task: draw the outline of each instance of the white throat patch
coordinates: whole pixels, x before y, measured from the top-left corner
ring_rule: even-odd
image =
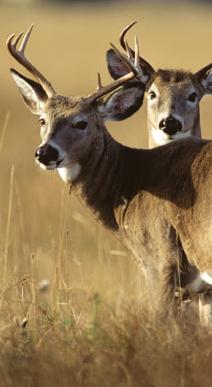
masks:
[[[58,172],[60,176],[65,183],[70,183],[77,179],[81,170],[81,168],[80,164],[76,163],[75,163],[71,165],[73,166],[67,167],[62,167],[57,169]]]
[[[170,137],[170,136],[159,129],[151,128],[150,132],[153,140],[154,144],[158,146],[163,145],[175,140],[179,140],[184,138],[184,139],[189,137],[192,136],[192,130],[189,130],[185,132],[181,131],[182,132],[178,132]]]
[[[169,136],[161,130],[153,128],[150,131],[152,137],[155,144],[159,145],[157,146],[163,145],[173,140],[169,139]]]

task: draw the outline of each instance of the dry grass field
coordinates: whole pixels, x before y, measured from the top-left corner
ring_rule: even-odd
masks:
[[[0,92],[0,248],[1,270],[0,293],[0,387],[61,387],[76,386],[159,387],[212,387],[212,335],[205,329],[188,327],[181,330],[173,321],[161,322],[154,319],[144,286],[132,257],[113,236],[94,220],[87,209],[81,205],[55,173],[44,173],[34,163],[34,151],[40,141],[37,120],[24,106],[9,73],[9,67],[21,68],[9,57],[5,47],[5,41],[9,34],[25,29],[33,22],[35,26],[28,50],[28,54],[32,60],[49,78],[60,93],[72,95],[86,95],[96,87],[96,73],[100,71],[106,83],[109,79],[105,62],[105,52],[111,40],[116,43],[120,29],[134,18],[139,21],[135,29],[141,43],[142,54],[156,67],[181,68],[197,70],[211,61],[212,7],[194,7],[180,3],[176,5],[134,5],[129,2],[121,2],[117,5],[103,6],[44,7],[37,8],[0,6]],[[109,125],[110,131],[116,139],[131,146],[147,146],[145,105],[140,112],[125,122]],[[203,136],[212,138],[211,112],[211,97],[205,97],[201,105]],[[44,288],[48,280],[49,288]]]

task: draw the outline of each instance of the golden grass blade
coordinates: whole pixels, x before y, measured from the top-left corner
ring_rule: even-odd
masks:
[[[6,114],[3,125],[0,137],[0,155],[1,153],[3,148],[4,142],[6,131],[8,127],[9,120],[11,115],[10,111],[9,110]]]
[[[8,209],[7,220],[6,229],[5,244],[3,260],[3,280],[5,280],[6,273],[7,269],[7,264],[9,245],[10,232],[11,224],[11,217],[12,213],[13,197],[14,179],[14,175],[15,167],[16,166],[12,165],[10,175],[10,185],[9,196]]]

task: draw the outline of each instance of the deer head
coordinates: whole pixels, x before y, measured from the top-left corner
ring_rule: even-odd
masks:
[[[148,126],[151,146],[160,145],[172,140],[192,135],[200,137],[199,103],[202,97],[206,94],[212,94],[212,63],[211,63],[195,73],[182,70],[155,70],[144,58],[140,57],[139,62],[140,71],[134,81],[142,84],[145,90],[147,98]],[[116,54],[115,50],[111,49],[107,51],[107,58],[108,70],[113,78],[117,79],[126,73],[126,66],[122,58]],[[128,58],[132,61],[134,57],[134,51],[129,47],[125,38],[126,32],[136,23],[133,22],[123,30],[120,36],[120,41],[121,45],[127,52]]]
[[[43,169],[57,169],[62,177],[66,181],[74,181],[79,177],[81,169],[81,163],[84,159],[88,158],[94,148],[101,150],[102,140],[105,130],[104,122],[108,120],[121,120],[127,117],[140,107],[140,101],[143,97],[143,88],[135,86],[132,81],[137,73],[136,64],[139,56],[138,49],[138,44],[136,44],[136,56],[135,63],[129,61],[123,58],[123,61],[128,69],[125,75],[106,86],[102,86],[100,76],[98,76],[98,89],[93,93],[84,97],[68,97],[57,94],[50,82],[29,62],[25,55],[25,49],[33,27],[29,27],[18,50],[17,46],[23,34],[19,34],[16,39],[14,34],[10,36],[7,43],[10,54],[34,76],[36,81],[28,78],[11,68],[11,73],[13,78],[16,83],[25,103],[31,112],[39,116],[41,128],[40,130],[42,142],[35,152],[35,159]],[[132,82],[128,87],[123,88],[123,86],[128,81]],[[114,51],[117,55],[121,55],[118,50],[114,47]],[[108,93],[109,97],[103,99]]]

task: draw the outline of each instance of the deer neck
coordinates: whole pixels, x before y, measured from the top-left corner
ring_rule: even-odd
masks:
[[[92,211],[104,225],[114,230],[120,229],[116,217],[116,209],[126,205],[126,201],[136,193],[141,185],[142,175],[142,165],[146,165],[140,161],[144,155],[142,150],[131,149],[120,144],[113,139],[108,132],[105,131],[102,138],[101,152],[98,145],[95,150],[92,146],[92,151],[81,163],[81,171],[79,179],[73,185],[74,190],[80,195],[86,205],[90,207]],[[137,176],[138,161],[139,159],[139,176]]]
[[[200,115],[199,109],[198,108],[198,113],[196,119],[194,123],[194,125],[192,129],[192,135],[196,137],[201,138],[201,130]]]

